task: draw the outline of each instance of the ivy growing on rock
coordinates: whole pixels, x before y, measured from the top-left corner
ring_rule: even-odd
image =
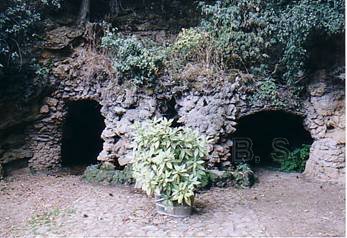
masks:
[[[174,73],[180,71],[188,64],[197,63],[207,68],[228,71],[234,70],[252,74],[260,78],[272,80],[276,83],[295,85],[302,82],[308,72],[307,60],[310,54],[310,45],[317,35],[322,38],[330,38],[344,33],[344,2],[340,0],[297,0],[293,1],[285,0],[225,0],[212,3],[201,2],[199,6],[202,17],[201,24],[197,27],[182,30],[175,41],[166,47],[160,47],[149,41],[140,40],[134,36],[129,37],[113,32],[107,32],[102,41],[102,46],[108,49],[115,69],[123,79],[132,79],[136,84],[153,83],[163,72]],[[0,75],[9,69],[20,68],[24,63],[31,64],[31,60],[27,58],[29,48],[28,44],[37,34],[38,24],[47,10],[61,9],[63,0],[12,0],[0,2]]]
[[[199,6],[202,16],[201,24],[196,27],[182,30],[174,42],[166,47],[160,47],[145,43],[134,37],[127,37],[109,31],[103,39],[103,47],[110,49],[113,53],[112,59],[116,70],[123,76],[141,83],[154,80],[165,66],[169,73],[174,74],[184,69],[187,64],[195,63],[207,68],[228,71],[237,71],[253,75],[260,78],[269,80],[277,84],[296,85],[302,82],[308,72],[307,60],[310,54],[310,44],[318,32],[321,37],[331,37],[344,32],[344,4],[342,0],[301,0],[291,1],[283,0],[279,1],[251,0],[224,0],[209,4],[203,1]]]
[[[146,83],[152,83],[159,75],[162,68],[162,63],[165,56],[159,52],[162,50],[151,41],[143,42],[134,36],[130,37],[126,37],[114,31],[108,31],[102,39],[102,43],[101,46],[107,50],[108,54],[111,58],[114,69],[119,73],[122,78],[130,79],[138,85]]]
[[[317,31],[323,37],[339,34],[344,32],[344,2],[340,0],[302,0],[298,1],[283,1],[279,3],[273,3],[272,5],[275,10],[275,16],[269,19],[274,19],[274,31],[276,42],[282,50],[279,62],[278,63],[282,68],[283,77],[287,82],[294,83],[301,79],[304,75],[306,69],[305,65],[310,49],[307,48],[309,42],[317,40],[314,36],[317,36]]]
[[[200,27],[210,34],[214,45],[221,55],[221,63],[227,68],[237,68],[243,71],[253,70],[254,67],[258,67],[267,62],[268,57],[267,53],[268,49],[271,45],[271,42],[267,41],[268,37],[267,27],[268,24],[266,16],[270,13],[268,13],[264,2],[259,0],[253,0],[249,1],[245,0],[229,0],[225,1],[218,1],[213,5],[201,4],[203,19]]]
[[[38,25],[42,19],[42,14],[44,10],[51,9],[59,9],[61,6],[61,0],[37,0],[33,1],[25,0],[12,0],[8,1],[2,1],[0,4],[0,77],[14,70],[20,70],[25,65],[33,65],[32,62],[36,60],[31,56],[31,45],[30,45],[37,35],[38,31]]]
[[[288,84],[298,83],[305,76],[306,62],[308,55],[310,41],[317,40],[313,38],[315,32],[319,32],[323,35],[329,36],[344,33],[344,2],[341,0],[303,0],[289,1],[285,0],[279,1],[251,0],[228,0],[226,1],[217,1],[214,5],[201,4],[202,12],[205,17],[202,21],[202,28],[211,34],[216,45],[223,54],[223,63],[229,68],[238,68],[244,71],[248,71],[256,75],[269,78],[275,78],[280,82],[284,82]]]

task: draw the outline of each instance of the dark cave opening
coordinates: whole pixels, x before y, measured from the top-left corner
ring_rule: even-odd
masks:
[[[178,127],[182,126],[182,124],[178,122],[179,118],[178,112],[176,107],[177,107],[176,99],[173,96],[170,100],[166,100],[161,103],[160,106],[160,110],[162,114],[162,116],[169,120],[173,120],[172,125],[172,127]]]
[[[86,166],[97,163],[97,156],[102,151],[103,141],[101,138],[101,134],[105,127],[104,118],[100,112],[101,106],[98,102],[91,100],[83,100],[79,101],[71,101],[67,103],[67,115],[63,127],[62,150],[62,166],[67,167],[82,166]]]
[[[279,163],[273,160],[271,155],[275,153],[287,153],[305,144],[312,145],[313,140],[309,132],[303,127],[303,117],[282,111],[264,111],[245,116],[238,121],[237,130],[232,136],[233,141],[232,158],[235,163],[239,163],[246,162],[250,164],[254,167],[263,167],[274,168],[279,167]]]

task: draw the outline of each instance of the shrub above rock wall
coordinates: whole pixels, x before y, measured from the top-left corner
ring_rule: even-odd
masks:
[[[0,111],[4,112],[0,124],[1,134],[8,129],[15,135],[13,128],[5,125],[13,117],[25,120],[25,131],[20,133],[21,143],[13,143],[12,137],[6,137],[0,144],[0,164],[10,158],[29,158],[29,166],[34,170],[51,170],[60,168],[62,128],[66,114],[66,100],[92,99],[100,103],[106,126],[101,136],[104,141],[102,151],[98,157],[98,161],[110,163],[119,168],[129,163],[132,147],[131,138],[132,124],[156,117],[174,117],[175,125],[189,127],[213,139],[206,160],[209,169],[232,168],[231,153],[233,143],[230,136],[235,132],[238,118],[255,112],[278,109],[306,116],[305,125],[315,140],[305,172],[323,177],[340,177],[344,169],[343,149],[345,143],[340,136],[345,127],[342,116],[344,109],[344,74],[336,78],[326,72],[323,80],[320,75],[310,74],[310,65],[305,64],[315,37],[334,39],[336,34],[343,35],[343,5],[341,0],[315,1],[311,0],[289,1],[241,1],[227,0],[201,6],[203,20],[199,26],[182,30],[176,39],[151,42],[143,37],[151,34],[119,30],[103,36],[106,30],[100,28],[106,24],[87,24],[83,26],[67,27],[70,23],[47,32],[46,42],[41,45],[44,49],[36,75],[39,80],[27,81],[17,88],[15,84],[7,84],[13,93],[13,98],[34,99],[15,104],[13,99],[0,101]],[[312,156],[325,154],[327,150],[324,146],[324,139],[329,139],[329,146],[337,151],[328,156]],[[100,48],[101,36],[109,37],[106,50]],[[172,115],[163,108],[163,104],[169,104]],[[155,32],[165,36],[165,28]],[[24,72],[30,78],[34,70]],[[33,92],[29,98],[25,92]],[[17,105],[9,110],[9,105]],[[25,115],[17,112],[25,110]],[[54,24],[46,27],[56,28]],[[332,70],[327,66],[327,72]]]

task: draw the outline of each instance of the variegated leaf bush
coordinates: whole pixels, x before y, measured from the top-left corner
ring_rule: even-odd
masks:
[[[206,176],[204,165],[204,158],[208,155],[207,146],[207,139],[191,129],[182,127],[176,128],[171,128],[172,120],[162,119],[156,118],[141,124],[135,124],[134,148],[133,171],[133,175],[136,180],[136,187],[140,187],[149,195],[156,194],[162,196],[168,205],[179,204],[192,205],[195,190],[200,183],[204,176]]]

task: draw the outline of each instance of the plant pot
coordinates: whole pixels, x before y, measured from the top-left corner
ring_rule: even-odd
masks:
[[[191,215],[193,210],[191,206],[185,205],[167,205],[164,200],[160,195],[156,195],[155,198],[157,212],[160,214],[166,215],[174,217],[186,217]]]

